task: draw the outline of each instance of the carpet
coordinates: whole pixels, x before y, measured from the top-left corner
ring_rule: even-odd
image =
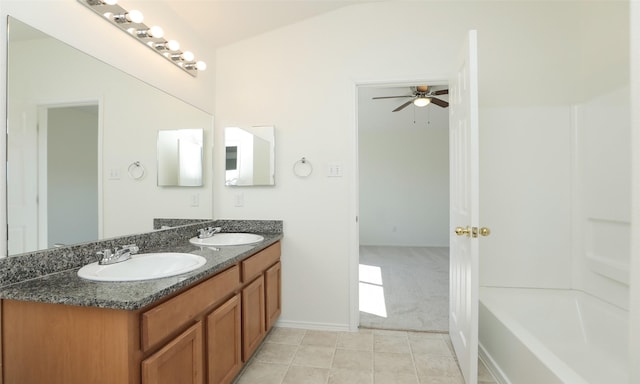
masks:
[[[368,328],[415,331],[448,332],[449,292],[449,247],[406,247],[384,246],[360,246],[360,327]]]

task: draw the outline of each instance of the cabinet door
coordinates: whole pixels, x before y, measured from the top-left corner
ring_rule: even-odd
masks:
[[[258,278],[248,285],[242,291],[242,309],[243,343],[243,360],[246,362],[260,344],[266,332],[265,323],[265,301],[264,278],[262,274]]]
[[[281,263],[278,262],[274,265],[265,271],[265,276],[266,310],[266,330],[268,331],[275,323],[281,312]]]
[[[202,322],[199,321],[180,335],[171,341],[160,350],[142,362],[142,384],[203,384],[203,339]]]
[[[162,345],[168,341],[177,329],[181,329],[189,324],[206,309],[210,308],[238,289],[240,282],[240,267],[235,265],[196,285],[182,293],[147,311],[142,314],[142,348],[144,352]]]
[[[207,316],[207,340],[208,362],[208,384],[224,384],[231,383],[242,367],[241,351],[242,347],[241,334],[241,305],[240,294],[237,294]]]

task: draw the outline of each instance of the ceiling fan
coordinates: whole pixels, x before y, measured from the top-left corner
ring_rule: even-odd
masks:
[[[439,106],[445,108],[449,106],[448,102],[435,97],[433,96],[448,94],[448,89],[430,91],[429,86],[423,85],[411,87],[412,95],[394,96],[389,96],[373,97],[372,99],[402,98],[412,98],[392,111],[395,112],[400,111],[412,103],[420,108],[432,103]]]

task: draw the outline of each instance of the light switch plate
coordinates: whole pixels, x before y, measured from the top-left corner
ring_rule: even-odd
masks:
[[[109,171],[108,179],[111,180],[120,180],[121,178],[121,173],[120,168],[110,168]]]
[[[244,197],[243,193],[239,192],[234,195],[234,206],[237,207],[243,207],[244,205]]]
[[[335,162],[333,163],[329,163],[327,167],[327,177],[342,177],[343,175],[343,167],[342,163],[339,163]]]

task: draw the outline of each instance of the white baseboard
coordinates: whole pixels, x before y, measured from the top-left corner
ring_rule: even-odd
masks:
[[[283,320],[278,320],[275,324],[276,327],[288,328],[303,329],[310,330],[333,331],[349,332],[350,330],[349,324],[337,324],[327,323],[305,322],[299,322]]]
[[[479,358],[484,364],[492,375],[493,375],[496,380],[497,384],[512,384],[508,379],[504,373],[499,367],[496,363],[494,359],[489,355],[484,347],[480,343],[478,346],[478,354]]]

